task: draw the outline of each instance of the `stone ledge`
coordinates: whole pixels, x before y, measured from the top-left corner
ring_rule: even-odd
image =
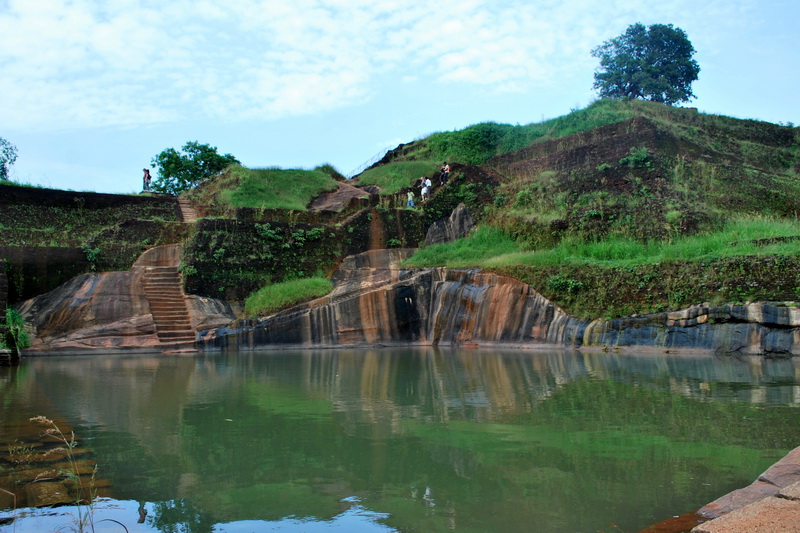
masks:
[[[774,497],[769,497],[736,510],[693,528],[691,533],[755,533],[800,532],[800,502]]]

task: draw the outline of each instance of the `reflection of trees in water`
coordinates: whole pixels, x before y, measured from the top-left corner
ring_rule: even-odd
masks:
[[[147,516],[147,523],[162,533],[212,533],[215,523],[214,519],[193,504],[191,500],[186,498],[154,503],[152,516]]]

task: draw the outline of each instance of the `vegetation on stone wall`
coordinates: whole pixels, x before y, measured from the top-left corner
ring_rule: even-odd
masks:
[[[795,255],[768,255],[764,256],[741,256],[704,261],[673,261],[661,263],[608,267],[577,265],[537,267],[531,266],[506,266],[489,269],[528,283],[536,290],[574,316],[589,319],[601,317],[613,318],[679,309],[692,305],[706,302],[716,305],[724,303],[744,303],[750,301],[800,301],[800,258]]]
[[[182,267],[187,291],[194,294],[238,301],[243,301],[249,294],[266,285],[286,280],[304,278],[320,273],[330,273],[338,258],[340,247],[339,233],[335,228],[298,223],[290,223],[275,221],[262,223],[227,219],[203,219],[198,222],[196,231],[185,247]]]
[[[150,246],[178,242],[186,237],[185,227],[177,221],[177,206],[175,198],[101,194],[14,187],[6,185],[0,187],[0,251],[8,263],[9,291],[9,303],[13,304],[53,289],[78,274],[95,271],[128,270],[141,253]]]
[[[682,238],[670,243],[652,241],[644,243],[633,239],[611,239],[595,242],[566,240],[549,249],[535,251],[527,250],[500,230],[484,225],[464,239],[452,243],[424,248],[404,263],[408,266],[432,266],[445,265],[456,268],[480,267],[520,279],[573,315],[585,318],[626,316],[634,313],[657,312],[706,301],[714,303],[762,300],[800,300],[800,222],[759,217],[732,220],[719,232]]]

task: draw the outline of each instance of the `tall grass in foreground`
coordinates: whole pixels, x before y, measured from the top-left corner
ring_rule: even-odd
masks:
[[[305,301],[326,295],[332,290],[332,283],[324,277],[314,277],[288,281],[266,286],[253,293],[246,299],[244,312],[247,317],[255,317],[270,314],[282,309],[287,308]]]
[[[423,248],[404,263],[408,266],[427,266],[442,265],[457,268],[472,267],[594,265],[609,267],[656,263],[670,261],[703,261],[735,256],[756,255],[800,255],[800,221],[762,217],[743,217],[730,222],[721,230],[717,232],[686,237],[670,242],[653,241],[641,242],[632,239],[612,238],[596,242],[584,242],[577,239],[567,238],[551,249],[526,251],[499,230],[487,227],[481,227],[464,239],[451,243]],[[778,239],[787,237],[799,238],[765,243],[764,239]]]
[[[77,510],[77,515],[71,529],[77,533],[94,533],[99,522],[109,522],[117,524],[127,533],[128,529],[125,525],[114,519],[95,520],[95,501],[97,497],[95,485],[95,479],[97,472],[97,465],[93,469],[88,486],[84,486],[81,477],[81,469],[77,461],[75,452],[77,441],[74,432],[70,432],[69,435],[64,434],[57,424],[52,420],[40,415],[29,419],[32,422],[36,422],[46,427],[41,434],[57,441],[59,446],[51,449],[44,453],[44,456],[61,452],[65,454],[68,466],[68,470],[58,473],[71,482],[75,496],[75,503]]]

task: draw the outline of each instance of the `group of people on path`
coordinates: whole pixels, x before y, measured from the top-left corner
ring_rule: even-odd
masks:
[[[416,183],[416,187],[420,188],[420,193],[421,201],[424,202],[430,199],[431,192],[433,185],[431,179],[422,175]],[[450,165],[445,161],[440,169],[439,178],[439,185],[443,186],[448,182],[450,173]],[[412,187],[407,193],[407,207],[411,208],[416,207],[414,191]]]

